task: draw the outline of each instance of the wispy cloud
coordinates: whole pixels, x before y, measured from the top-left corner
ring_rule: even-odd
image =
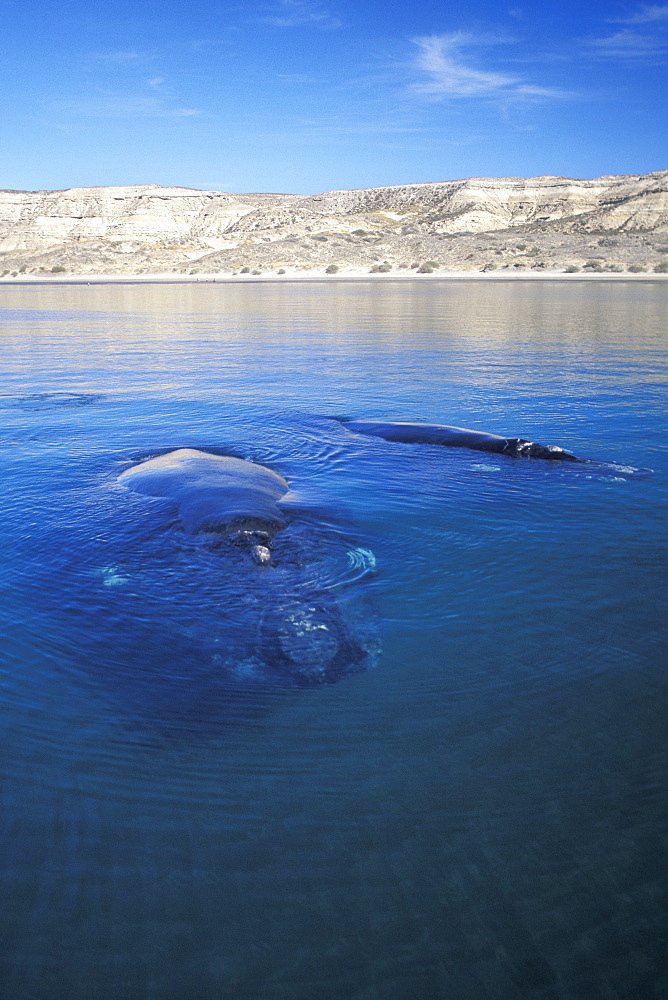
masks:
[[[114,50],[103,52],[91,52],[88,57],[92,62],[102,64],[124,66],[130,64],[135,64],[146,59],[147,57],[146,53],[139,52],[132,50]]]
[[[278,27],[299,27],[308,26],[332,29],[340,27],[341,23],[339,19],[333,15],[321,0],[276,0],[278,1],[264,8],[265,12],[260,16],[260,20]]]
[[[658,35],[643,34],[625,29],[603,38],[589,40],[589,44],[598,55],[611,58],[636,59],[658,56],[668,52],[668,34]]]
[[[609,23],[624,25],[644,25],[649,26],[646,31],[625,27],[607,36],[588,40],[587,44],[592,52],[600,57],[630,60],[636,60],[654,58],[668,53],[668,5],[644,4],[627,17],[607,18]]]
[[[71,118],[108,119],[172,119],[189,118],[199,116],[201,112],[197,108],[171,107],[161,98],[109,94],[82,100],[55,100],[50,103],[51,110],[58,114],[64,114]]]
[[[424,74],[422,81],[415,83],[412,88],[413,92],[429,95],[435,98],[512,98],[519,99],[564,97],[564,92],[535,85],[518,76],[481,68],[472,64],[471,51],[489,46],[491,40],[477,38],[469,33],[457,32],[451,34],[420,37],[413,40],[418,49],[416,68]],[[494,39],[494,44],[499,43],[501,39]]]
[[[644,5],[635,14],[625,18],[609,18],[608,20],[613,23],[639,24],[644,23],[668,21],[668,6],[664,5]]]

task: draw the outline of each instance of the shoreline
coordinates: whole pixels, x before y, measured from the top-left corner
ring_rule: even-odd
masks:
[[[668,274],[652,272],[631,273],[627,272],[585,272],[545,271],[521,273],[444,270],[418,275],[414,271],[385,273],[373,273],[363,269],[352,269],[343,273],[325,274],[321,270],[297,271],[280,275],[274,272],[258,274],[224,273],[198,274],[159,273],[145,274],[113,274],[25,275],[7,276],[0,278],[0,286],[52,285],[157,284],[223,284],[312,282],[316,281],[329,283],[370,281],[375,282],[436,281],[554,281],[664,281],[668,279]]]

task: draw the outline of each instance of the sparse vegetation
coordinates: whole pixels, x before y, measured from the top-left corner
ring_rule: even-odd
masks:
[[[335,264],[330,264],[326,269],[326,273],[329,274],[334,274],[338,272],[339,271],[339,267]]]
[[[391,265],[385,262],[385,263],[376,264],[370,269],[370,273],[386,273],[391,271]]]
[[[38,241],[26,249],[7,251],[0,257],[7,275],[83,273],[135,274],[170,270],[185,275],[200,275],[204,272],[292,275],[294,271],[329,273],[327,260],[319,260],[318,245],[333,244],[325,253],[342,270],[359,269],[383,274],[383,263],[393,271],[411,269],[423,276],[436,269],[480,271],[490,261],[511,274],[536,270],[588,275],[653,272],[655,276],[668,274],[658,263],[668,260],[668,237],[659,231],[663,216],[651,207],[646,220],[634,215],[632,231],[627,220],[608,217],[610,206],[627,203],[626,188],[616,202],[591,190],[591,210],[599,211],[598,228],[591,228],[592,214],[569,215],[570,204],[560,202],[552,219],[544,225],[538,215],[502,230],[493,228],[505,218],[496,200],[477,190],[475,198],[451,211],[450,198],[440,186],[421,187],[413,192],[409,185],[394,194],[372,192],[338,193],[331,203],[327,195],[317,198],[306,214],[299,203],[284,199],[275,206],[265,195],[248,217],[242,216],[237,223],[238,248],[211,250],[194,230],[187,241],[166,236],[155,241],[141,237],[120,240],[113,234],[92,241],[65,243],[58,253]],[[478,216],[467,217],[482,207],[496,215],[490,230],[477,232]],[[411,211],[401,226],[385,219],[385,213],[405,213]],[[369,218],[372,230],[359,226],[350,231],[354,219]],[[87,218],[100,214],[97,198],[91,198]],[[21,247],[29,237],[12,224],[10,237],[21,236]],[[462,231],[442,232],[457,227],[449,224],[463,214]],[[242,266],[237,255],[247,253],[256,262]],[[52,254],[64,260],[53,268],[49,260]],[[638,179],[638,188],[648,187],[645,179]],[[203,264],[200,256],[208,256],[210,264]],[[213,214],[208,200],[206,215]],[[368,214],[378,208],[378,217]]]
[[[653,269],[655,273],[668,273],[668,261],[664,260],[657,264]]]
[[[66,271],[65,267],[61,265],[55,265],[51,267],[51,273],[61,273]]]

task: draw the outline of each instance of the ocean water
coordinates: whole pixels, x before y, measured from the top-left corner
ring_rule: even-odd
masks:
[[[10,1000],[407,1000],[618,1000],[668,997],[666,874],[666,510],[668,471],[666,408],[667,284],[659,282],[572,281],[32,286],[0,288],[0,443],[2,447],[0,733],[0,995]],[[290,523],[276,540],[274,567],[257,567],[242,550],[183,532],[174,504],[128,491],[116,478],[137,461],[180,446],[251,459],[282,474],[290,484]],[[543,462],[355,435],[333,416],[447,423],[564,446],[592,463]],[[276,665],[281,636],[316,606],[360,654],[327,683],[300,684]],[[318,666],[317,632],[297,628],[303,662]]]

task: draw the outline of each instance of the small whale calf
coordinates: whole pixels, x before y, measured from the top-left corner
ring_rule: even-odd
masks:
[[[422,443],[435,444],[453,447],[464,447],[479,451],[503,454],[514,458],[525,457],[574,462],[583,462],[588,460],[581,459],[558,446],[538,444],[523,438],[509,437],[452,426],[426,423],[388,422],[377,420],[357,420],[337,418],[347,430],[361,434],[370,435],[402,443]]]

